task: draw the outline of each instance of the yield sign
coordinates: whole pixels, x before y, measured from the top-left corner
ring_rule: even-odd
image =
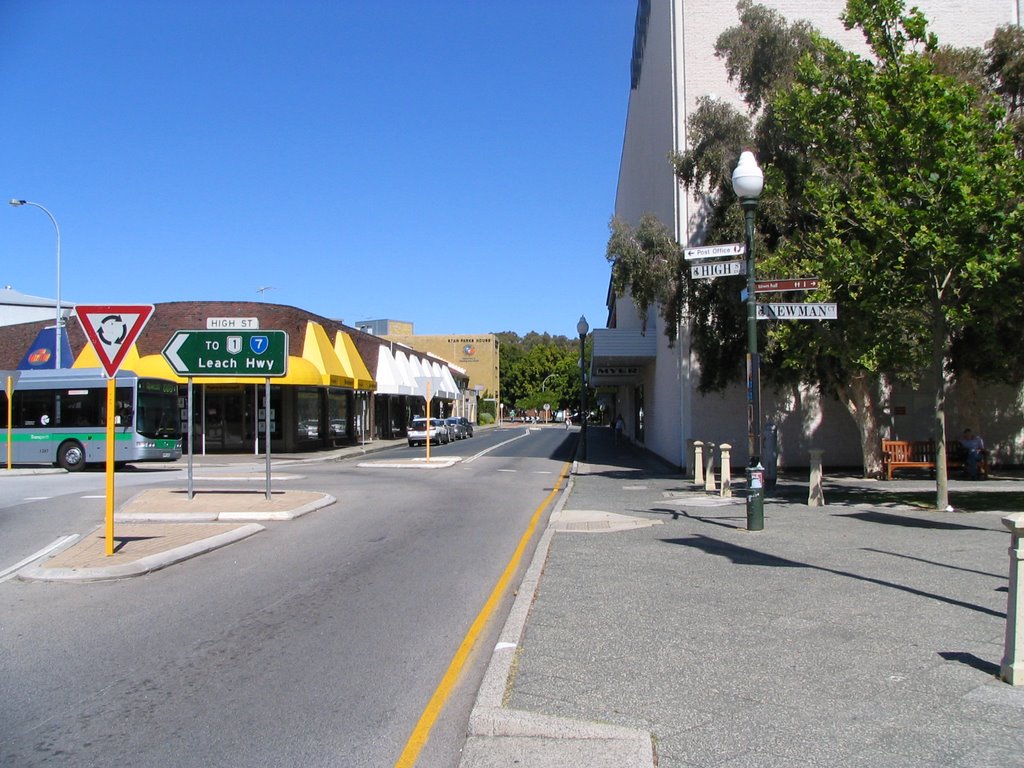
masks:
[[[75,309],[80,324],[108,376],[114,377],[128,351],[145,326],[154,311],[154,305],[79,305]]]

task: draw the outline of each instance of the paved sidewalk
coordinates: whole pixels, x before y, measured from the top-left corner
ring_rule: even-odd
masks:
[[[972,513],[935,513],[893,503],[891,491],[935,490],[928,479],[887,482],[825,478],[825,507],[806,507],[807,480],[783,482],[765,506],[765,531],[747,533],[742,477],[734,478],[734,499],[706,493],[627,446],[612,447],[608,430],[592,429],[588,463],[579,464],[570,493],[556,510],[497,646],[471,722],[462,768],[498,766],[697,766],[931,766],[982,767],[1024,765],[1024,692],[997,680],[1004,641],[1009,535],[1001,523],[1000,494],[1024,492],[1024,479],[1016,478],[978,483],[951,482],[951,499],[990,500],[988,510]]]

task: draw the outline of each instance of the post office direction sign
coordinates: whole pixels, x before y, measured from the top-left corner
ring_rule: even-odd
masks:
[[[180,330],[175,332],[161,354],[179,376],[279,377],[287,375],[288,337],[286,331],[274,330],[250,331],[228,330]]]
[[[745,244],[741,243],[710,245],[696,247],[684,248],[684,259],[688,260],[743,256],[746,252]]]

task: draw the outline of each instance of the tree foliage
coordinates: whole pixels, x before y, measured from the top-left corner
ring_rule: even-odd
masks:
[[[713,99],[702,99],[688,123],[689,150],[672,158],[681,183],[705,202],[701,236],[708,243],[742,240],[742,218],[731,189],[731,171],[742,148],[753,147],[765,170],[767,183],[757,211],[759,272],[762,277],[821,277],[822,289],[806,299],[839,303],[839,322],[770,324],[761,335],[763,371],[777,382],[788,378],[817,383],[840,398],[860,425],[867,473],[878,469],[878,383],[902,379],[918,385],[929,371],[940,415],[947,372],[968,371],[992,380],[1018,380],[1024,367],[1020,201],[1022,190],[1019,113],[1024,95],[1024,38],[1017,27],[999,28],[985,50],[941,48],[921,12],[897,0],[848,0],[843,22],[862,31],[872,56],[855,56],[802,23],[789,24],[778,14],[748,0],[740,0],[740,24],[720,35],[715,48],[748,107],[748,115]],[[736,299],[743,281],[733,278],[694,284],[682,279],[674,289],[688,300],[694,349],[701,363],[701,389],[721,388],[741,375],[745,336],[743,308]],[[1009,344],[993,330],[1007,331]]]
[[[522,337],[513,332],[497,333],[501,352],[500,380],[503,404],[516,410],[539,409],[547,402],[554,412],[579,402],[580,378],[578,339],[531,332]]]

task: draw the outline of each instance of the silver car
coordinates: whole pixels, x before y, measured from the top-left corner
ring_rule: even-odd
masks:
[[[445,444],[451,441],[451,436],[448,428],[444,420],[432,418],[428,427],[426,417],[415,417],[407,429],[408,446],[421,445],[426,443],[429,435],[430,442],[436,444]]]

